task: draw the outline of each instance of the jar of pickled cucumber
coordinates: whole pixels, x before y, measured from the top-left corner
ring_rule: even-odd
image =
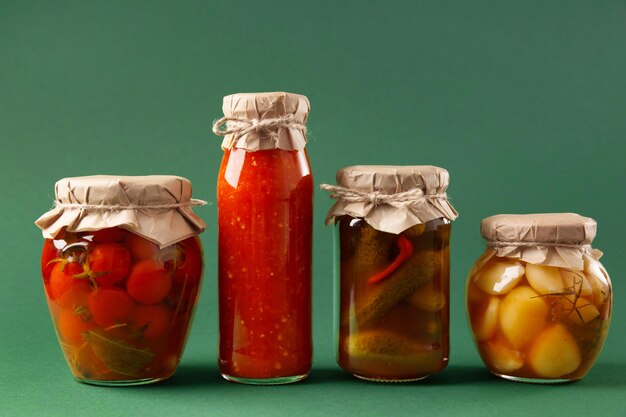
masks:
[[[449,355],[449,244],[451,223],[458,215],[445,196],[449,178],[447,170],[430,166],[352,166],[337,171],[337,185],[322,185],[337,201],[328,213],[327,224],[335,223],[335,278],[338,290],[336,310],[337,360],[342,368],[359,378],[374,381],[395,382],[419,380],[446,368]]]
[[[481,226],[481,233],[488,247],[469,274],[467,282],[467,305],[469,321],[474,340],[484,363],[493,374],[509,380],[540,383],[555,383],[579,380],[589,371],[601,350],[607,334],[611,317],[612,295],[610,278],[599,260],[602,253],[590,247],[596,233],[596,223],[593,219],[570,213],[553,214],[498,215],[483,219]]]
[[[57,182],[55,207],[35,222],[43,230],[44,242],[41,263],[46,299],[60,345],[71,372],[78,381],[98,385],[134,385],[151,383],[166,379],[174,374],[182,354],[199,294],[203,267],[202,247],[198,235],[206,226],[193,212],[190,206],[204,203],[191,199],[191,183],[184,178],[169,176],[129,177],[93,176],[63,179]]]

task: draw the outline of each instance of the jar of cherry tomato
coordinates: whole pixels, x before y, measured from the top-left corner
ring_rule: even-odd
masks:
[[[484,363],[493,374],[514,381],[542,383],[555,383],[579,380],[589,371],[599,354],[607,334],[611,317],[612,295],[610,278],[599,260],[602,253],[590,247],[596,233],[596,223],[593,219],[570,213],[522,215],[497,215],[482,220],[481,233],[487,242],[487,250],[478,260],[468,276],[467,289],[467,305],[469,321],[474,339]]]
[[[230,381],[252,384],[279,384],[299,381],[308,375],[312,361],[311,312],[312,201],[313,182],[306,149],[306,122],[309,111],[309,100],[301,95],[279,92],[252,94],[234,94],[224,98],[223,107],[225,117],[215,122],[213,132],[225,137],[222,146],[224,153],[218,179],[219,323],[219,369],[224,378]]]
[[[373,381],[394,382],[418,380],[445,369],[449,354],[449,243],[452,220],[457,217],[457,213],[447,200],[446,191],[449,181],[448,172],[441,168],[429,166],[352,166],[337,171],[337,186],[322,185],[337,201],[328,213],[327,224],[336,223],[335,247],[336,251],[336,280],[339,291],[337,308],[338,338],[337,357],[339,365],[359,378]]]
[[[191,206],[204,203],[191,199],[191,183],[183,178],[171,176],[127,177],[92,176],[62,179],[56,183],[55,207],[37,220],[45,239],[41,262],[46,298],[58,339],[72,374],[78,381],[98,385],[135,385],[151,383],[166,379],[173,375],[181,358],[199,292],[203,267],[202,247],[198,235],[205,227],[204,222],[192,212]]]

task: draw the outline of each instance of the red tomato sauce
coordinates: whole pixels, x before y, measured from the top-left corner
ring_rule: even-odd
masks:
[[[310,369],[312,352],[311,331],[311,274],[313,181],[306,151],[269,150],[250,152],[240,149],[225,150],[218,181],[220,355],[220,370],[225,377],[256,379],[267,379],[307,375]]]

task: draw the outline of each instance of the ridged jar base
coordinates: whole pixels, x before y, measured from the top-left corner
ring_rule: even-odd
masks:
[[[232,376],[222,373],[222,377],[228,381],[233,382],[250,385],[281,385],[288,384],[300,381],[308,377],[309,373],[308,372],[305,374],[293,376],[270,378],[248,378],[236,377]]]
[[[353,374],[356,378],[367,381],[371,382],[388,383],[400,383],[420,381],[425,379],[429,376],[418,377],[416,378],[398,379],[394,379],[376,378],[368,377],[356,374]]]
[[[539,384],[558,384],[569,383],[577,381],[576,379],[551,379],[531,378],[527,378],[502,374],[494,373],[493,374],[504,379],[511,381],[524,383]]]
[[[128,380],[93,380],[74,377],[79,382],[90,385],[101,386],[116,387],[135,386],[146,385],[160,382],[165,380],[170,377],[154,378],[148,378]]]

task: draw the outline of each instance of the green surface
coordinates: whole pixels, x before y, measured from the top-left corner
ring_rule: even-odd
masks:
[[[623,260],[626,159],[626,4],[622,1],[400,1],[372,2],[306,1],[16,1],[0,1],[0,229],[3,233],[0,303],[0,416],[149,415],[280,416],[284,415],[427,416],[626,415],[626,325],[625,268]],[[65,176],[96,174],[179,174],[194,181],[195,197],[214,200],[221,141],[210,133],[210,121],[221,116],[221,97],[232,92],[285,90],[308,95],[311,105],[309,152],[317,183],[332,182],[336,168],[354,164],[435,164],[451,172],[450,194],[460,215],[452,230],[452,359],[447,371],[420,384],[380,385],[355,380],[335,366],[332,327],[332,233],[322,222],[331,201],[324,192],[316,192],[314,314],[315,364],[308,381],[284,387],[247,387],[221,381],[216,369],[216,205],[196,210],[210,225],[204,236],[206,271],[202,297],[189,343],[178,373],[171,381],[154,386],[133,388],[101,388],[77,384],[69,374],[56,341],[46,307],[38,268],[42,237],[32,222],[51,205],[54,181]],[[483,249],[478,227],[480,219],[494,213],[572,211],[596,218],[600,229],[594,246],[606,252],[602,261],[612,275],[616,294],[613,325],[601,358],[584,381],[563,386],[532,386],[497,380],[486,373],[474,348],[466,324],[463,302],[464,276]]]

